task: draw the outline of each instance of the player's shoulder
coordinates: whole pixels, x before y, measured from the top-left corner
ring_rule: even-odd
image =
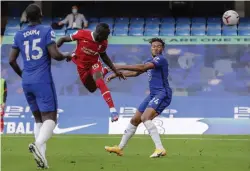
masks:
[[[154,58],[155,61],[159,61],[164,62],[168,60],[162,55],[159,55],[155,57]]]

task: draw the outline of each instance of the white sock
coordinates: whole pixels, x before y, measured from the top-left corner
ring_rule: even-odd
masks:
[[[130,123],[129,123],[125,131],[124,130],[124,134],[119,145],[119,148],[122,149],[125,147],[129,139],[135,134],[137,127],[138,126],[135,126]]]
[[[113,106],[113,108],[110,108],[110,113],[116,112],[116,110]]]
[[[35,141],[37,139],[40,131],[40,129],[42,125],[42,123],[35,123],[34,127],[34,131]]]
[[[39,149],[41,150],[43,145],[46,144],[46,143],[51,136],[52,136],[53,132],[54,129],[56,124],[55,123],[53,120],[48,120],[44,121],[40,130],[40,132],[38,138],[36,140],[36,142],[35,142]]]
[[[157,128],[153,123],[151,120],[146,120],[148,121],[144,122],[144,124],[149,133],[149,134],[151,137],[155,145],[156,149],[163,149],[162,143],[160,137],[159,133],[158,132]]]

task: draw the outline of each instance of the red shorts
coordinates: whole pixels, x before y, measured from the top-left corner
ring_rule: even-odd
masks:
[[[88,77],[92,78],[93,80],[93,75],[97,72],[103,72],[103,67],[101,62],[99,61],[93,64],[86,65],[83,67],[77,67],[78,73],[81,80],[83,84],[85,84]]]

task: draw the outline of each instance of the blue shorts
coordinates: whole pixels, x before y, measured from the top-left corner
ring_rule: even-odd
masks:
[[[32,112],[40,110],[38,111],[42,112],[50,112],[57,111],[57,97],[55,89],[54,83],[39,83],[35,84],[23,84],[23,90],[27,101],[29,105]]]
[[[143,113],[146,109],[147,108],[152,108],[159,114],[161,114],[164,109],[170,105],[172,97],[172,93],[165,93],[161,92],[161,93],[153,95],[149,94],[140,105],[138,109],[139,112]]]

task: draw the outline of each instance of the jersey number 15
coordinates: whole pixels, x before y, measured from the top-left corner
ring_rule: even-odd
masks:
[[[30,50],[32,50],[31,54],[33,51],[37,51],[37,55],[33,55],[33,53],[30,58],[30,54],[29,51],[30,53],[29,41],[24,41],[25,50],[25,54],[28,62],[29,60],[30,62],[30,59],[36,60],[40,59],[43,55],[43,52],[42,47],[41,49],[38,45],[37,47],[37,43],[40,43],[41,39],[42,38],[40,38],[32,40],[32,49]]]

